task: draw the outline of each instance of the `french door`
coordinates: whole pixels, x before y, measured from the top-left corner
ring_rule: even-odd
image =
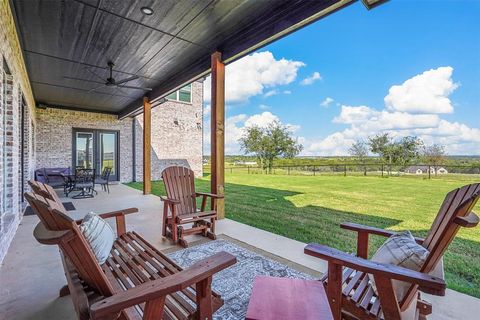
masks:
[[[111,167],[112,171],[110,177],[110,181],[119,180],[119,131],[109,130],[88,129],[74,128],[73,131],[73,142],[72,169],[79,167],[96,169],[96,174],[100,175],[106,167]]]

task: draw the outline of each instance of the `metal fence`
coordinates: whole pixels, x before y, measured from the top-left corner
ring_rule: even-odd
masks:
[[[260,167],[248,166],[230,166],[225,169],[226,173],[264,174],[285,175],[294,175],[315,176],[320,175],[357,176],[381,176],[385,177],[392,176],[431,178],[440,178],[457,176],[467,178],[480,178],[480,166],[452,165],[438,165],[418,164],[406,166],[399,166],[383,164],[358,164],[346,163],[344,164],[314,165],[299,165],[277,166],[273,167],[271,172]],[[209,172],[209,165],[204,167],[206,172]]]

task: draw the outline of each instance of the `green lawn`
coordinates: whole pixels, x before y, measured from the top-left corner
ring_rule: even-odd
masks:
[[[355,252],[356,237],[354,233],[338,228],[341,222],[349,221],[394,230],[411,230],[414,235],[425,236],[447,192],[455,188],[475,181],[467,179],[460,180],[443,177],[439,179],[411,179],[399,177],[321,176],[297,176],[248,174],[235,172],[226,176],[226,214],[228,218],[303,242],[317,242],[350,252]],[[446,276],[448,287],[480,298],[480,227],[471,229],[462,229],[448,250],[445,257]],[[209,190],[209,176],[197,180],[197,188],[204,192]],[[163,182],[154,182],[152,186],[154,195],[164,194]],[[384,238],[372,236],[371,253],[380,245]],[[130,186],[141,190],[141,183],[131,183]]]

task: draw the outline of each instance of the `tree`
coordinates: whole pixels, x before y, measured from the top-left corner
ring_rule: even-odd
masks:
[[[299,154],[304,147],[294,139],[291,132],[288,128],[277,121],[274,121],[265,128],[261,128],[256,126],[247,127],[244,135],[239,140],[241,148],[246,154],[250,153],[255,154],[263,169],[267,169],[271,174],[274,160],[279,157],[292,158]]]
[[[403,168],[420,157],[420,151],[423,144],[422,140],[416,137],[412,136],[407,136],[402,138],[397,142],[395,143],[397,151],[396,152],[396,164],[400,164]]]
[[[379,134],[373,137],[368,137],[368,144],[372,153],[377,154],[386,162],[391,165],[393,160],[393,151],[394,151],[392,138],[390,137],[388,133],[383,134]]]
[[[438,168],[445,160],[445,158],[446,154],[444,146],[438,144],[434,144],[429,146],[424,146],[423,151],[423,156],[428,165],[433,165],[435,174],[436,176]]]
[[[360,163],[365,164],[365,161],[368,155],[368,146],[365,142],[361,140],[357,140],[356,142],[352,144],[348,151],[350,155],[356,158]],[[364,175],[366,175],[366,167],[364,164]]]
[[[380,134],[369,138],[368,144],[370,147],[371,152],[377,154],[382,157],[389,166],[389,173],[391,165],[400,165],[404,167],[420,156],[420,148],[423,144],[422,140],[413,136],[406,136],[395,142],[387,133],[384,134]]]

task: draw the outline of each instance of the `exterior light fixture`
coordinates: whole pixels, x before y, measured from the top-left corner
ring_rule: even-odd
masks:
[[[143,7],[140,9],[143,14],[148,15],[152,15],[154,12],[152,8],[148,7]]]

